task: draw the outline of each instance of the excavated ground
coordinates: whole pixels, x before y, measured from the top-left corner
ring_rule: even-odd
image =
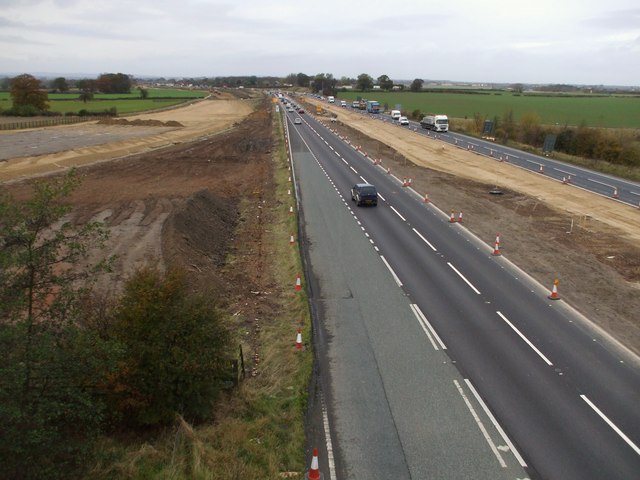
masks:
[[[36,146],[43,147],[64,132],[68,139],[64,149],[45,155],[19,155],[0,163],[0,191],[10,191],[19,198],[28,195],[26,181],[17,181],[79,165],[83,183],[72,199],[76,207],[73,220],[80,222],[92,219],[104,220],[112,231],[107,253],[117,254],[115,283],[104,283],[105,291],[118,287],[125,276],[142,264],[181,265],[188,269],[194,282],[209,287],[244,314],[237,316],[250,319],[268,316],[274,307],[267,300],[250,292],[269,291],[275,297],[282,290],[270,281],[262,239],[273,202],[270,117],[264,109],[251,114],[255,100],[226,97],[200,102],[181,109],[136,117],[145,120],[180,123],[183,127],[116,125],[83,125],[39,129]],[[560,296],[633,351],[640,354],[640,247],[640,211],[510,166],[421,138],[410,131],[335,108],[339,122],[328,123],[382,161],[397,177],[412,177],[415,190],[428,194],[430,201],[444,211],[464,211],[464,225],[491,246],[500,232],[502,253],[546,286],[560,278]],[[88,147],[78,139],[103,135],[105,129],[118,129],[125,137]],[[1,133],[0,142],[11,146],[13,133]],[[221,265],[230,253],[234,259],[233,267]],[[504,195],[488,194],[497,183]],[[73,134],[74,129],[83,129],[83,136]],[[142,135],[138,129],[153,129]]]

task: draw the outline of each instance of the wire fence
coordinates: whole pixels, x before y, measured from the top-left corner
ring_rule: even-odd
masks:
[[[90,116],[58,116],[60,117],[55,117],[35,119],[30,120],[26,119],[22,119],[14,122],[0,122],[0,130],[15,130],[35,128],[60,125],[72,124],[90,121],[95,121],[98,117]]]

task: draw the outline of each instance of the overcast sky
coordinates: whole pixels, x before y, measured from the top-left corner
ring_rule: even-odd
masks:
[[[640,85],[640,4],[639,0],[389,0],[75,0],[0,0],[0,74],[33,73],[98,74],[107,72],[172,77],[247,75],[285,76],[290,73],[331,73],[337,78],[367,73],[375,78],[386,73],[391,79],[433,79],[482,82]]]

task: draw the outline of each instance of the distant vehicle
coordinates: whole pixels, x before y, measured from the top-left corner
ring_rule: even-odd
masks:
[[[298,111],[299,114],[303,114],[305,113],[303,108],[300,108]]]
[[[378,196],[376,188],[374,185],[364,183],[360,183],[354,185],[351,190],[351,197],[352,201],[355,201],[357,206],[368,205],[377,206],[377,202]]]
[[[345,100],[341,100],[340,105],[342,107],[347,107],[347,102]]]
[[[302,122],[300,117],[296,117],[294,120],[294,124],[301,124]]]
[[[327,98],[329,103],[335,103],[335,99],[334,96],[328,96]]]
[[[409,121],[407,117],[405,116],[400,116],[398,119],[399,124],[402,125],[409,125]]]
[[[401,111],[399,110],[392,110],[391,113],[391,118],[394,120],[398,120],[401,116]]]
[[[420,124],[424,129],[433,130],[439,132],[447,132],[449,129],[449,123],[447,115],[440,115],[428,114],[421,120]]]
[[[352,103],[352,108],[359,108],[359,106],[360,102],[358,100],[354,100]]]
[[[372,113],[377,114],[375,113],[380,113],[380,103],[377,101],[367,101],[366,105],[366,109],[368,113]]]

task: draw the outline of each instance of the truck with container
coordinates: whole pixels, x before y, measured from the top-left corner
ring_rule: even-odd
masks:
[[[373,113],[375,114],[380,113],[380,103],[377,101],[367,101],[366,105],[366,109],[368,113]]]
[[[427,114],[420,122],[422,128],[439,132],[447,132],[449,129],[449,121],[447,115]]]

